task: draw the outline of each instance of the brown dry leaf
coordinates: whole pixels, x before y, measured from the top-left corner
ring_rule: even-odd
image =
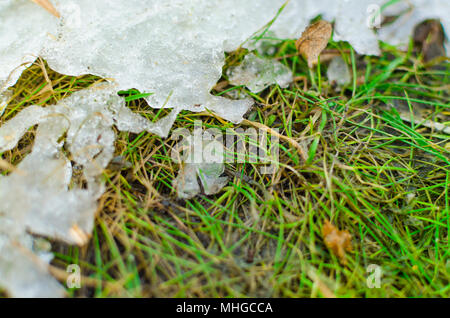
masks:
[[[331,37],[332,33],[332,25],[328,21],[321,20],[311,25],[303,32],[301,37],[296,41],[296,46],[299,53],[303,55],[306,59],[308,63],[308,67],[312,68],[314,64],[317,64],[318,58],[320,54],[326,47]]]
[[[414,41],[416,45],[420,47],[424,60],[427,63],[431,61],[436,58],[445,56],[446,54],[444,45],[445,37],[444,31],[441,24],[439,20],[427,20],[416,27],[414,31]]]
[[[350,233],[346,230],[341,231],[327,220],[323,226],[322,231],[322,235],[324,239],[325,244],[340,260],[344,264],[346,264],[345,251],[352,251],[351,241],[351,237]]]
[[[30,0],[39,5],[55,16],[59,18],[60,16],[59,12],[58,12],[49,0]]]

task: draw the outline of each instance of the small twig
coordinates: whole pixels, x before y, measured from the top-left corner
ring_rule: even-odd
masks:
[[[243,124],[245,124],[253,126],[256,128],[261,129],[269,133],[270,134],[288,142],[297,149],[298,152],[304,161],[305,162],[307,161],[308,157],[307,153],[306,152],[302,146],[296,141],[294,139],[281,134],[267,126],[263,124],[257,122],[246,120],[244,118]]]
[[[58,18],[60,18],[60,14],[59,13],[49,0],[30,0],[32,1],[45,9],[53,15]]]
[[[343,53],[350,53],[350,50],[343,50],[331,49],[327,49],[322,52],[322,56],[324,54],[328,54],[333,56],[337,56],[338,55],[342,52]],[[300,56],[298,52],[290,54],[289,54],[277,57],[275,57],[275,60],[281,60],[287,58],[291,58],[296,56]],[[321,60],[322,62],[322,57]]]

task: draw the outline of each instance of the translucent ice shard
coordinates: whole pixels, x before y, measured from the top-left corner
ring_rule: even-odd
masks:
[[[336,84],[338,91],[345,85],[350,83],[351,79],[351,75],[348,67],[344,59],[340,56],[336,56],[338,57],[333,58],[328,68],[327,73],[328,81],[332,84]]]
[[[256,93],[260,92],[272,84],[277,84],[283,88],[287,87],[293,80],[292,72],[288,67],[275,60],[257,57],[255,54],[251,53],[246,56],[241,64],[235,67],[229,68],[227,74],[229,77],[230,83],[234,85],[244,85],[248,87],[250,91]]]
[[[174,181],[173,184],[179,198],[185,199],[189,199],[194,197],[201,192],[200,186],[197,179],[198,177],[198,173],[195,165],[191,164],[185,164],[181,171],[179,173],[177,177]]]
[[[228,177],[221,177],[221,175],[224,171],[224,165],[220,163],[186,163],[180,173],[174,181],[174,185],[179,198],[188,199],[192,198],[201,192],[201,188],[198,179],[200,182],[206,195],[210,195],[218,193],[228,182]]]
[[[188,199],[192,198],[202,192],[207,195],[217,194],[227,183],[229,178],[220,176],[224,173],[225,166],[223,160],[223,156],[224,146],[220,141],[212,139],[210,135],[197,143],[196,144],[195,134],[185,139],[186,144],[184,145],[187,149],[181,169],[173,184],[179,198]],[[199,147],[199,142],[202,145]]]

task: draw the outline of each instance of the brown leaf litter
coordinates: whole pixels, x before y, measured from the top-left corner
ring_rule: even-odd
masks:
[[[414,33],[414,42],[421,52],[425,63],[431,62],[433,60],[440,57],[445,57],[446,54],[444,45],[445,37],[443,29],[440,21],[436,20],[429,20],[420,24],[415,28]]]
[[[301,37],[296,41],[296,45],[298,52],[306,58],[309,68],[312,68],[314,64],[317,64],[318,58],[320,54],[326,47],[331,37],[332,33],[332,27],[331,23],[323,20],[319,20],[319,21],[311,25],[303,32]]]
[[[337,256],[343,264],[346,264],[346,251],[350,252],[352,250],[351,241],[351,234],[346,230],[339,230],[336,226],[332,224],[327,220],[323,226],[322,230],[322,234],[324,241],[325,245],[333,252],[333,254]]]

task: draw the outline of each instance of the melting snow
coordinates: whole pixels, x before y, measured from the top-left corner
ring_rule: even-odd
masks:
[[[103,184],[99,178],[103,170],[113,158],[115,135],[111,126],[115,125],[119,130],[137,133],[144,131],[166,136],[175,118],[172,113],[155,124],[136,114],[126,107],[123,99],[116,94],[117,88],[112,85],[100,85],[75,93],[69,97],[60,101],[57,105],[45,107],[33,106],[28,107],[0,127],[0,153],[14,148],[29,128],[38,125],[32,152],[7,176],[0,176],[0,284],[8,289],[13,296],[36,296],[51,295],[52,289],[54,297],[60,295],[59,288],[46,289],[41,285],[47,294],[39,294],[38,290],[28,291],[28,285],[21,280],[11,279],[10,275],[17,276],[35,263],[39,263],[38,258],[30,252],[15,251],[14,246],[22,246],[24,251],[29,244],[21,243],[28,232],[51,237],[68,243],[81,245],[86,243],[92,230],[97,205],[96,201],[103,192]],[[72,184],[72,165],[63,152],[63,145],[70,152],[72,161],[82,169],[87,185],[87,189]],[[49,276],[41,277],[43,270],[37,268],[27,273],[28,284],[45,282],[53,286],[53,279]],[[66,134],[65,142],[59,140]]]

